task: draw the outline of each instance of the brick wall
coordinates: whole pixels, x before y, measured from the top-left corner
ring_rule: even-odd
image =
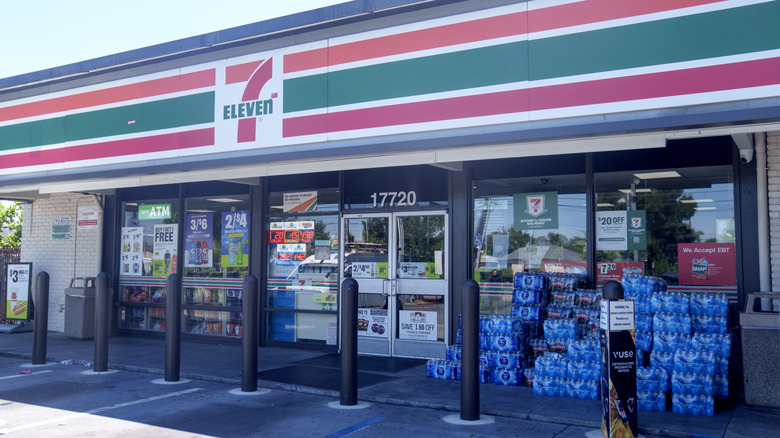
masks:
[[[776,131],[767,133],[767,172],[769,215],[770,239],[770,254],[772,278],[772,291],[780,291],[780,131]]]
[[[50,331],[64,332],[64,312],[65,302],[64,289],[69,286],[70,279],[74,277],[95,277],[100,271],[100,243],[103,215],[99,214],[98,229],[79,230],[77,226],[77,215],[78,207],[95,206],[95,202],[91,196],[71,194],[57,194],[48,199],[40,199],[31,204],[24,204],[21,262],[33,262],[33,276],[44,270],[50,275],[48,327]],[[71,221],[71,234],[69,240],[52,240],[52,219],[70,217]],[[31,288],[35,289],[34,280]]]

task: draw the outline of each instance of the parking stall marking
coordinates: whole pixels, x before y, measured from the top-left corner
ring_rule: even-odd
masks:
[[[74,419],[111,410],[159,400],[184,395],[202,390],[202,388],[193,388],[186,390],[180,391],[122,403],[101,407],[80,413],[75,413],[68,415],[58,417],[18,426],[2,430],[6,433],[9,433],[62,422]]]
[[[24,376],[30,377],[33,375],[37,375],[41,374],[50,373],[53,371],[49,370],[44,370],[42,371],[37,371],[34,373],[21,373],[13,375],[8,376],[0,377],[0,380],[12,379],[13,378],[26,377]]]

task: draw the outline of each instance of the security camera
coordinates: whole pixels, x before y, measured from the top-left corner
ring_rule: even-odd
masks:
[[[752,148],[746,148],[744,149],[739,149],[739,152],[742,163],[747,163],[751,162],[753,158],[754,152]]]
[[[541,183],[546,185],[549,181],[549,179],[547,178],[541,178]]]

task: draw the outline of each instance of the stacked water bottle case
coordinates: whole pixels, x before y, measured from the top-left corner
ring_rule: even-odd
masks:
[[[598,399],[601,364],[601,354],[598,336],[600,291],[580,289],[583,278],[578,276],[535,273],[517,273],[514,278],[512,315],[480,315],[480,381],[486,383],[532,386],[535,395]],[[666,283],[661,278],[632,275],[623,278],[626,299],[634,299],[636,312],[637,380],[638,406],[640,410],[667,410],[667,393],[671,396],[673,412],[700,415],[714,415],[714,397],[728,397],[728,373],[732,339],[727,326],[728,304],[725,295],[714,293],[668,293]],[[456,345],[447,347],[447,360],[432,360],[428,362],[427,377],[446,379],[460,379],[460,317]]]
[[[713,293],[694,293],[690,294],[666,292],[666,285],[661,279],[634,275],[623,278],[626,299],[634,299],[636,312],[636,342],[638,353],[637,383],[638,407],[642,410],[667,410],[666,394],[670,392],[673,412],[697,415],[714,415],[714,397],[728,397],[728,371],[732,338],[727,329],[728,302],[725,295]],[[649,367],[644,366],[649,354]]]
[[[598,396],[600,369],[600,349],[597,338],[600,313],[598,303],[601,299],[601,293],[594,290],[580,289],[584,279],[580,276],[560,275],[540,276],[536,274],[520,274],[515,277],[515,293],[520,299],[513,298],[514,308],[524,315],[528,306],[540,308],[539,320],[531,321],[531,328],[535,325],[534,338],[530,340],[530,357],[534,367],[526,369],[526,374],[532,377],[534,395],[567,397],[597,400]],[[529,303],[522,300],[529,285],[538,290],[541,297],[548,297],[547,302]],[[538,315],[530,311],[533,318]]]
[[[479,324],[480,328],[479,341],[479,370],[480,382],[514,386],[522,384],[523,380],[523,367],[525,362],[527,339],[527,330],[522,318],[506,315],[492,314],[488,315],[480,315]],[[459,317],[457,345],[447,347],[446,354],[446,360],[429,360],[427,366],[427,377],[460,380],[461,355],[460,322]]]

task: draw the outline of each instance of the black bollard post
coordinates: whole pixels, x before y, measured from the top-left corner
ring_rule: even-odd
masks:
[[[479,374],[479,286],[477,282],[471,279],[465,281],[462,285],[462,314],[461,318],[462,336],[462,345],[461,356],[462,360],[461,375],[461,410],[460,419],[466,421],[475,421],[480,419]]]
[[[357,405],[357,340],[358,282],[352,278],[347,278],[342,283],[340,307],[341,305],[341,333],[342,337],[341,354],[341,380],[340,403],[343,406],[352,406]]]
[[[109,277],[107,273],[102,272],[97,275],[96,282],[95,312],[94,347],[94,359],[93,370],[96,372],[103,372],[108,371],[108,345],[110,329],[110,302]]]
[[[244,392],[252,392],[257,391],[258,337],[258,279],[251,275],[244,279],[243,284],[242,297],[243,301],[242,326],[242,385],[241,390]]]
[[[46,363],[47,347],[48,316],[49,294],[49,273],[42,271],[36,275],[36,289],[34,305],[35,305],[34,328],[32,363],[37,365]]]
[[[166,303],[166,329],[165,376],[165,382],[175,382],[179,381],[180,375],[180,362],[181,344],[180,340],[181,324],[181,277],[177,274],[171,274],[167,280]]]

